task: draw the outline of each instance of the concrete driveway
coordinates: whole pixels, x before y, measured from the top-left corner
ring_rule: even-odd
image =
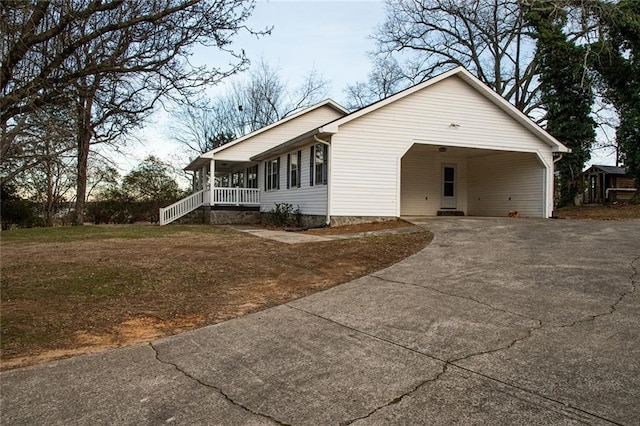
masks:
[[[422,225],[434,232],[435,239],[427,249],[385,270],[317,294],[266,311],[147,344],[2,373],[1,424],[225,424],[345,424],[368,425],[391,424],[640,424],[640,291],[640,221],[625,222],[507,219],[440,218],[421,221]]]

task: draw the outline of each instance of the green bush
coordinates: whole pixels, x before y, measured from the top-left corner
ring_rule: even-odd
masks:
[[[268,213],[267,218],[267,223],[274,226],[285,226],[296,227],[301,225],[301,212],[299,206],[294,209],[293,205],[288,203],[275,203],[275,207],[270,211]]]

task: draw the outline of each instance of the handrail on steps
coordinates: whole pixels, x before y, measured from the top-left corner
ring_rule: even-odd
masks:
[[[162,226],[172,222],[200,207],[204,204],[204,198],[205,190],[200,190],[164,208],[159,208],[159,225]]]

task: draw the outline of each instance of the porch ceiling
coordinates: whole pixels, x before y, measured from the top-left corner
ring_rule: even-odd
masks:
[[[240,168],[250,167],[256,164],[255,162],[237,161],[219,160],[215,160],[215,172],[216,176],[226,175],[235,171]]]
[[[247,161],[241,161],[219,160],[215,160],[215,175],[218,176],[225,175],[235,171],[239,168],[243,168],[252,166],[258,163]],[[204,168],[209,169],[210,163],[210,159],[199,157],[183,169],[186,171],[198,171]]]
[[[405,156],[413,154],[424,154],[436,156],[465,158],[472,158],[486,156],[506,151],[459,147],[454,147],[445,145],[413,143],[415,144],[405,153]],[[447,151],[441,151],[441,148],[445,148]]]
[[[188,171],[196,171],[200,170],[205,166],[209,165],[210,160],[202,157],[197,157],[197,158],[193,160],[190,164],[186,166],[183,170]]]

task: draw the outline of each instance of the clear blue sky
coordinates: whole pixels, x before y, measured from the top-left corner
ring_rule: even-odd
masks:
[[[237,46],[244,49],[250,60],[259,61],[261,57],[271,64],[279,66],[282,75],[293,85],[310,69],[314,67],[332,84],[331,97],[340,102],[343,100],[343,90],[347,84],[365,79],[371,65],[366,53],[374,49],[375,43],[370,37],[375,27],[384,21],[384,6],[382,1],[325,1],[260,1],[248,23],[251,28],[259,29],[272,25],[273,29],[272,34],[259,39],[245,34],[238,38]]]

